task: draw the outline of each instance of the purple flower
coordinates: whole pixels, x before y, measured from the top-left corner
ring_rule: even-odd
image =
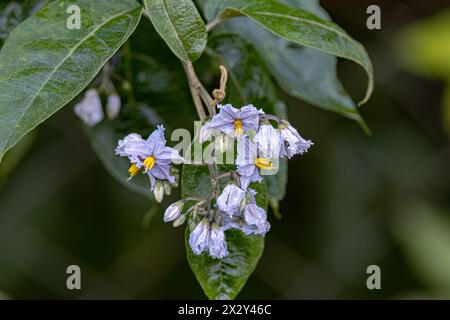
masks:
[[[257,110],[253,105],[249,105],[245,106],[240,109],[235,109],[232,105],[228,104],[223,106],[219,105],[218,107],[220,110],[218,114],[213,117],[211,122],[207,123],[206,128],[207,130],[216,129],[225,133],[231,137],[238,137],[243,136],[244,132],[251,129],[257,131],[259,126],[259,115],[265,113],[261,110]]]
[[[191,233],[189,239],[189,243],[192,250],[196,255],[200,255],[203,251],[207,250],[209,246],[210,226],[208,220],[204,219],[199,223],[198,223],[194,230]]]
[[[281,147],[280,156],[290,158],[297,154],[302,154],[308,151],[309,147],[314,144],[310,140],[306,140],[301,137],[296,129],[287,122],[283,122],[279,127],[281,139]]]
[[[246,192],[234,184],[228,184],[223,190],[220,196],[218,197],[217,202],[218,208],[224,213],[231,217],[232,216],[239,213],[239,210],[241,203],[245,196]]]
[[[251,141],[247,136],[238,140],[237,147],[237,156],[236,160],[237,170],[240,176],[241,188],[245,191],[251,182],[261,182],[262,180],[259,169],[269,170],[273,168],[272,161],[268,158],[258,157],[257,145]]]
[[[93,89],[89,89],[91,90],[86,91],[85,95],[81,102],[75,105],[74,110],[75,114],[82,120],[85,125],[89,127],[93,127],[100,123],[104,118],[104,113],[103,111],[100,97],[97,91]]]
[[[211,225],[207,219],[203,219],[195,228],[190,234],[189,243],[192,250],[194,254],[199,255],[203,252],[207,251],[211,257],[220,259],[228,255],[227,244],[225,240],[225,235],[223,229],[216,225],[215,224]]]
[[[240,229],[247,234],[258,234],[265,235],[270,229],[270,225],[267,221],[267,214],[265,210],[255,204],[249,204],[245,206],[243,214],[244,214],[244,219],[247,224]]]
[[[164,137],[164,128],[161,124],[145,141],[139,134],[129,134],[124,139],[119,141],[116,150],[116,154],[121,156],[128,157],[132,165],[129,169],[130,176],[132,177],[142,170],[149,176],[151,184],[151,189],[153,190],[156,180],[166,180],[173,185],[176,181],[174,176],[170,175],[170,166],[172,162],[178,163],[183,161],[177,150],[166,146],[166,140]]]

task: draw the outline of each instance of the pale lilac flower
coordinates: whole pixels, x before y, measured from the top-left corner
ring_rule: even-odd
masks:
[[[219,259],[226,257],[228,255],[227,244],[225,240],[225,235],[223,229],[219,228],[216,224],[211,227],[210,233],[209,246],[209,253],[211,257]]]
[[[164,218],[164,222],[171,222],[177,219],[181,214],[182,209],[184,205],[184,203],[183,201],[179,201],[170,205],[165,211]]]
[[[118,116],[121,108],[121,101],[120,97],[116,94],[112,94],[108,96],[107,106],[106,107],[106,111],[108,119],[113,120]]]
[[[301,137],[296,129],[287,122],[280,124],[279,128],[280,132],[281,140],[281,149],[280,156],[290,158],[297,154],[302,154],[308,151],[309,147],[314,144],[310,140],[306,140]]]
[[[228,184],[224,189],[219,197],[218,196],[217,202],[218,208],[224,213],[230,216],[234,215],[239,213],[239,210],[241,203],[245,196],[246,192],[234,184]]]
[[[218,114],[213,117],[211,122],[207,123],[206,128],[208,130],[216,129],[227,134],[228,136],[233,137],[239,137],[243,136],[244,132],[248,130],[253,130],[257,131],[259,126],[259,115],[264,114],[262,110],[257,110],[253,105],[249,105],[245,106],[240,109],[235,109],[232,105],[228,104],[223,106],[219,105],[218,107],[220,110]]]
[[[255,204],[247,204],[244,209],[243,213],[246,225],[241,228],[242,231],[247,234],[259,234],[264,235],[268,232],[270,228],[270,224],[267,220],[267,214],[265,210]]]
[[[245,191],[251,182],[259,182],[263,180],[260,174],[259,169],[268,169],[272,168],[272,163],[271,165],[270,159],[258,157],[257,146],[247,136],[238,140],[237,147],[237,156],[236,160],[237,170],[240,176],[241,188]]]
[[[280,155],[280,143],[281,139],[279,130],[274,128],[271,124],[265,124],[260,126],[259,130],[255,136],[254,140],[257,145],[260,156],[271,159],[274,158],[278,158]]]
[[[209,245],[210,231],[210,225],[207,219],[204,219],[198,223],[194,230],[191,233],[189,239],[189,243],[191,248],[194,253],[194,254],[199,255],[204,251],[208,249]]]
[[[203,219],[195,228],[190,234],[189,243],[192,250],[194,254],[199,255],[203,252],[207,251],[211,257],[220,259],[228,255],[227,246],[224,231],[220,227],[215,224],[210,224],[207,219]]]
[[[91,90],[87,90],[81,102],[75,105],[74,110],[75,114],[82,120],[85,125],[89,127],[93,127],[100,123],[104,119],[104,115],[103,111],[100,97],[97,91],[93,89],[89,89]]]
[[[161,124],[145,141],[139,134],[131,134],[119,141],[116,150],[116,154],[121,156],[128,157],[132,165],[129,170],[130,175],[135,176],[141,169],[149,176],[151,184],[151,188],[153,191],[156,180],[167,180],[170,184],[174,184],[176,182],[174,176],[170,175],[170,166],[172,162],[177,163],[183,161],[177,150],[166,146],[166,140],[164,137],[164,128]],[[162,193],[164,193],[164,188],[162,188]]]

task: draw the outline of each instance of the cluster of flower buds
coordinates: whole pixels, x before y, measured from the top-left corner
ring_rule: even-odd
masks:
[[[228,255],[228,251],[225,233],[227,229],[237,229],[248,235],[252,234],[265,235],[270,229],[266,211],[257,205],[255,198],[256,191],[249,187],[250,183],[263,181],[261,174],[278,168],[273,164],[278,163],[278,158],[290,158],[297,154],[303,154],[312,145],[311,141],[303,139],[296,130],[288,122],[273,115],[269,115],[251,105],[237,109],[229,105],[218,105],[219,113],[213,116],[211,120],[207,121],[201,129],[200,142],[205,143],[214,137],[215,149],[222,152],[233,147],[236,142],[237,154],[234,162],[236,169],[224,174],[218,175],[211,178],[217,180],[222,176],[230,179],[221,192],[212,191],[211,196],[207,199],[183,199],[169,206],[165,212],[164,222],[174,222],[174,226],[178,226],[184,223],[188,215],[191,215],[191,232],[189,242],[192,251],[198,255],[206,251],[213,258],[222,258]],[[185,205],[193,200],[198,202],[183,211]],[[271,123],[277,123],[275,128]]]
[[[105,115],[103,110],[102,103],[99,93],[96,89],[88,89],[83,98],[79,103],[75,105],[74,110],[75,114],[82,120],[85,125],[89,127],[93,127],[97,125],[104,120]],[[108,119],[113,120],[117,117],[120,111],[121,107],[121,101],[120,96],[115,93],[112,93],[107,96],[106,113]]]
[[[128,158],[131,163],[129,170],[130,179],[141,173],[148,176],[150,180],[150,184],[156,201],[162,202],[164,195],[170,195],[172,187],[178,187],[179,171],[171,164],[179,164],[184,161],[177,150],[166,146],[166,140],[164,134],[164,128],[161,124],[146,140],[136,133],[129,134],[123,139],[119,141],[115,151],[117,155]]]

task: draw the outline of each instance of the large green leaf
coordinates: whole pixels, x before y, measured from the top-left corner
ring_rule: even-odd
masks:
[[[16,28],[10,35],[0,53],[0,158],[28,132],[44,121],[81,92],[95,76],[107,60],[115,53],[134,30],[140,19],[141,7],[135,0],[80,0],[76,2],[82,9],[82,28],[78,30],[69,30],[66,25],[66,10],[71,1],[53,1]]]
[[[313,14],[301,8],[293,8],[272,0],[251,0],[247,1],[241,0],[208,0],[205,5],[205,14],[209,20],[221,21],[236,16],[246,16],[278,36],[303,46],[309,47],[333,55],[351,60],[362,66],[365,70],[368,76],[368,85],[365,97],[360,104],[365,103],[369,98],[373,90],[373,70],[372,65],[367,53],[362,45],[350,37],[345,31],[335,24],[327,20],[320,18]]]
[[[192,251],[189,245],[190,223],[186,229],[186,251],[189,264],[198,281],[209,299],[234,299],[243,287],[254,270],[262,254],[264,247],[264,237],[260,236],[249,236],[237,230],[228,230],[226,233],[229,255],[222,259],[214,259],[205,253],[196,256]],[[184,165],[181,183],[183,197],[201,197],[209,194],[210,182],[208,166]],[[268,204],[267,197],[267,189],[265,184],[253,184],[250,186],[257,191],[256,200],[259,206],[266,208]]]
[[[227,67],[229,74],[229,82],[227,90],[227,96],[225,101],[237,106],[242,106],[251,103],[258,107],[263,109],[266,113],[274,114],[283,118],[287,119],[286,107],[282,101],[278,99],[275,87],[257,52],[251,45],[238,35],[232,34],[219,34],[212,37],[209,42],[209,46],[213,51],[214,55],[222,61],[219,61]],[[264,176],[268,186],[270,198],[273,204],[283,199],[285,195],[288,171],[286,159],[280,159],[280,168],[278,174]]]
[[[205,29],[205,25],[192,0],[145,0],[144,2],[150,19],[157,31],[178,58],[184,61],[194,61],[200,57],[206,45],[207,37]]]
[[[238,17],[221,25],[219,29],[240,34],[256,48],[270,71],[282,89],[291,95],[323,109],[335,112],[363,124],[363,122],[353,101],[342,85],[337,76],[337,58],[333,56],[314,49],[298,45],[281,38],[262,27],[254,21],[246,17]],[[328,16],[315,0],[283,0],[286,4],[307,10],[324,19],[328,19]]]

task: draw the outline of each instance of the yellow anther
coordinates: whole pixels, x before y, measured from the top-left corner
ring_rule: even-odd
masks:
[[[146,169],[146,171],[147,171],[151,170],[155,163],[155,158],[152,156],[150,156],[146,158],[143,163]]]
[[[140,168],[137,167],[136,164],[132,164],[128,170],[129,174],[130,174],[130,178],[134,177],[135,176],[139,173],[140,169]]]
[[[240,119],[236,119],[234,122],[234,130],[235,136],[242,136],[244,132],[243,127],[242,121]]]
[[[255,164],[258,168],[263,169],[270,169],[272,168],[272,164],[270,160],[266,158],[258,158],[255,160]]]

